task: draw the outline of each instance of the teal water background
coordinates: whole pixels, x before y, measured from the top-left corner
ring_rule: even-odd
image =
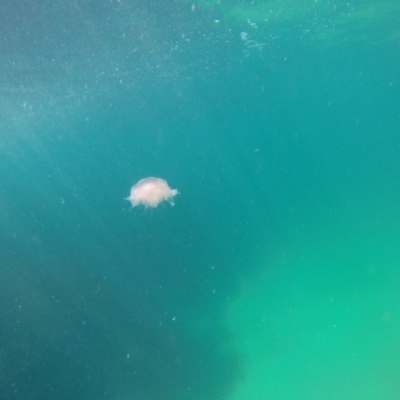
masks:
[[[341,2],[220,2],[151,1],[67,1],[5,2],[1,16],[0,115],[0,399],[223,400],[344,400],[395,400],[400,398],[400,269],[400,154],[399,7],[395,1]],[[174,208],[166,203],[153,210],[132,209],[125,199],[132,185],[145,176],[160,176],[180,192]]]

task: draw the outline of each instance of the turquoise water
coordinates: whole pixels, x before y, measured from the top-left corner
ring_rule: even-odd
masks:
[[[0,106],[0,399],[221,400],[396,400],[400,398],[400,178],[400,128],[399,5],[394,1],[370,1],[297,2],[293,0],[248,2],[124,1],[45,1],[35,2],[5,2],[1,19]],[[159,176],[179,191],[174,208],[167,203],[146,212],[124,200],[133,184],[147,176]]]

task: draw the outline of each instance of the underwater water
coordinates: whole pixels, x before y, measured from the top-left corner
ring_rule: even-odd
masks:
[[[0,399],[115,400],[341,400],[345,399],[396,400],[400,398],[400,96],[399,29],[400,5],[394,0],[310,2],[289,0],[219,2],[210,0],[93,1],[51,0],[7,1],[2,6],[0,34]],[[166,180],[170,187],[179,191],[173,208],[167,201],[153,209],[133,208],[126,199],[134,183],[152,175]]]

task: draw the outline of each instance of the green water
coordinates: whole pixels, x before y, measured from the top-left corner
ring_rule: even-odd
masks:
[[[192,3],[184,1],[64,1],[45,2],[6,2],[1,20],[0,102],[0,399],[115,400],[396,400],[400,398],[400,134],[399,7],[395,1],[342,2],[246,1]],[[159,176],[179,191],[174,208],[167,203],[146,212],[124,200],[133,184],[147,176]]]

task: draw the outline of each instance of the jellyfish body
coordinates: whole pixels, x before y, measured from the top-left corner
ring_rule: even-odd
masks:
[[[176,189],[171,189],[168,184],[164,179],[152,177],[148,177],[140,180],[132,187],[130,192],[130,196],[125,199],[131,202],[133,208],[134,207],[141,205],[143,205],[147,208],[153,208],[157,207],[160,203],[164,201],[168,201],[174,207],[174,202],[173,198],[179,193]]]

